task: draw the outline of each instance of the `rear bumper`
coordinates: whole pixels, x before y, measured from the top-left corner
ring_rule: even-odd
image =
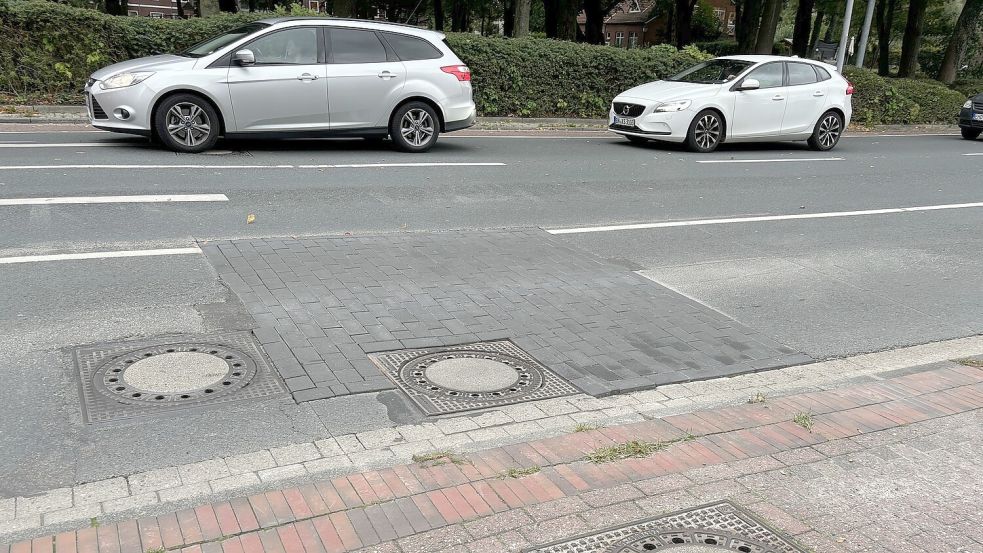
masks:
[[[445,121],[444,126],[444,132],[452,132],[465,129],[473,126],[476,122],[476,114],[473,110],[470,115],[463,119],[452,121]]]

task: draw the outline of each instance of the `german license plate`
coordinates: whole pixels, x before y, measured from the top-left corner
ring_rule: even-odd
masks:
[[[978,121],[983,121],[983,113],[975,113],[973,116],[973,120]]]
[[[635,118],[629,118],[614,116],[614,125],[619,126],[635,127]]]

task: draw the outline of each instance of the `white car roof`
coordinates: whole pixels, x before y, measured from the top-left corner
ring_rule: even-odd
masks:
[[[758,54],[750,55],[735,55],[721,56],[716,59],[730,59],[747,61],[757,64],[772,61],[792,61],[803,62],[813,64],[835,72],[836,70],[835,66],[827,63],[811,59],[789,56],[763,55]]]
[[[403,24],[357,19],[314,17],[283,17],[264,19],[258,22],[276,26],[308,24],[360,28],[397,32],[417,36],[431,40],[441,40],[446,36],[439,32]]]

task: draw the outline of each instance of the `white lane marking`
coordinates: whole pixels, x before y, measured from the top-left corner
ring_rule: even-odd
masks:
[[[192,202],[226,202],[230,200],[223,194],[178,194],[176,195],[141,195],[119,196],[91,196],[69,197],[23,198],[0,199],[0,206],[41,205],[70,204],[94,204],[127,203]]]
[[[463,167],[506,166],[504,162],[425,162],[423,163],[377,163],[355,164],[311,164],[297,165],[289,164],[267,165],[216,165],[194,164],[148,164],[144,165],[130,164],[115,165],[111,164],[75,164],[0,166],[0,170],[102,169],[215,169],[219,170],[226,169],[335,169],[368,168],[445,167]]]
[[[93,252],[66,254],[38,255],[0,258],[0,264],[14,264],[36,262],[101,259],[116,258],[162,256],[196,254],[200,254],[201,250],[197,247],[188,247],[184,248],[174,248],[147,250],[133,250]]]
[[[830,218],[926,211],[983,207],[983,201],[974,203],[950,204],[893,208],[837,212],[828,212],[786,215],[739,217],[728,218],[691,220],[619,225],[557,229],[545,229],[549,234],[567,234],[631,230],[664,228],[758,222],[788,220]]]
[[[72,148],[103,147],[126,146],[149,145],[149,142],[100,142],[78,143],[0,143],[0,148],[55,148],[59,147]]]
[[[983,152],[979,152],[981,153],[965,153],[961,155],[968,156],[983,156]]]
[[[828,158],[785,158],[763,159],[739,159],[717,160],[698,160],[697,163],[706,164],[744,163],[773,163],[796,162],[815,162],[838,161],[843,161],[845,158],[837,157],[832,157]]]
[[[595,140],[599,139],[614,140],[619,140],[621,137],[607,133],[605,134],[599,134],[592,136],[571,136],[567,135],[553,136],[537,136],[515,135],[451,135],[441,136],[441,139],[475,139],[494,138],[517,139],[545,139],[568,140],[572,139],[587,140]],[[598,131],[589,131],[592,132],[600,132]]]

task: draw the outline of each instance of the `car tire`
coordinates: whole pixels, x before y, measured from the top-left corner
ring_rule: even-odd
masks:
[[[808,141],[810,148],[817,151],[828,151],[833,149],[837,145],[843,130],[843,118],[836,111],[827,111],[821,116],[817,122],[813,132]]]
[[[723,140],[725,133],[725,124],[721,114],[713,110],[703,110],[696,115],[690,125],[686,138],[686,146],[691,152],[708,153],[714,151]]]
[[[629,135],[625,135],[628,140],[633,144],[638,145],[644,145],[649,143],[648,139],[642,137]]]
[[[220,132],[220,121],[218,113],[203,97],[193,94],[178,94],[167,98],[159,104],[154,114],[154,122],[155,134],[163,146],[173,151],[185,153],[199,153],[212,148],[218,139]]]
[[[434,109],[428,104],[421,102],[410,102],[396,109],[390,121],[389,132],[395,148],[401,151],[413,153],[421,153],[430,150],[437,141],[440,128],[439,119]]]
[[[963,139],[970,140],[974,140],[979,137],[983,133],[983,129],[961,128],[961,135]]]

